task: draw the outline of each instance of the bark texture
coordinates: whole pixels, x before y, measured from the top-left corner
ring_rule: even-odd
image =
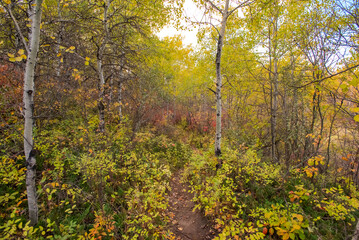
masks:
[[[104,109],[105,111],[104,98],[104,89],[105,81],[103,72],[102,61],[103,60],[99,59],[97,61],[98,72],[99,78],[99,97],[98,101],[99,117],[99,130],[100,132],[104,132],[105,130],[105,116]]]
[[[222,13],[221,27],[219,33],[217,45],[217,50],[215,62],[216,64],[216,123],[215,146],[215,154],[218,158],[221,154],[222,122],[222,98],[221,94],[222,86],[221,63],[221,59],[222,53],[223,43],[225,35],[225,30],[227,21],[229,14],[228,10],[229,6],[229,0],[226,0],[225,7],[225,8]],[[219,161],[218,163],[220,168],[220,166],[221,162]]]
[[[24,151],[26,159],[26,165],[27,169],[26,176],[26,183],[29,214],[29,219],[32,225],[36,225],[38,221],[38,211],[35,180],[36,176],[36,162],[33,137],[34,113],[34,96],[35,92],[34,85],[34,75],[37,55],[39,47],[40,35],[41,11],[42,0],[36,0],[29,10],[29,14],[32,21],[30,37],[30,43],[24,78],[24,90],[23,94],[24,110]]]

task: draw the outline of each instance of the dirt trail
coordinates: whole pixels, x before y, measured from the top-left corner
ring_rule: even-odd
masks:
[[[177,240],[200,240],[213,239],[213,235],[211,232],[211,225],[209,221],[203,216],[199,210],[192,211],[195,205],[191,200],[192,200],[193,195],[187,191],[189,190],[187,185],[181,182],[181,174],[178,172],[173,175],[171,180],[170,185],[172,189],[169,195],[169,206],[170,215],[172,219],[171,231],[175,234]]]

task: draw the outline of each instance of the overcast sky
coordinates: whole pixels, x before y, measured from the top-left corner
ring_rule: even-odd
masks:
[[[169,26],[168,26],[162,29],[157,35],[161,38],[167,37],[172,37],[176,35],[182,35],[183,37],[183,43],[186,45],[192,44],[194,47],[197,43],[197,39],[196,35],[198,31],[199,30],[192,27],[191,26],[191,31],[189,30],[178,30],[173,27]],[[192,1],[193,0],[186,0],[184,5],[184,9],[186,16],[192,19],[196,17],[200,17],[201,16],[198,16],[202,14],[200,10],[196,8],[196,7]],[[185,26],[186,26],[190,25],[184,21],[181,23]]]
[[[198,26],[197,28],[191,27],[189,27],[190,24],[185,22],[183,19],[182,24],[182,25],[190,28],[192,30],[177,30],[176,28],[169,26],[163,28],[157,35],[161,38],[168,37],[172,37],[176,35],[182,35],[183,37],[183,41],[184,45],[188,45],[191,44],[195,47],[197,43],[197,39],[196,35],[198,31]],[[219,24],[220,20],[221,19],[211,18],[211,20],[206,20],[203,15],[203,11],[197,8],[195,4],[194,4],[192,0],[185,0],[184,7],[183,11],[184,9],[185,16],[195,22],[206,21],[210,21],[215,24]],[[243,17],[243,13],[240,8],[235,12],[241,17]],[[231,7],[235,7],[235,4],[234,6]],[[213,15],[210,16],[213,17]]]

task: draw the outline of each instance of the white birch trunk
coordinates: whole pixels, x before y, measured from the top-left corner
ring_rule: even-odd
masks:
[[[99,130],[100,132],[104,132],[105,131],[105,127],[104,104],[104,88],[105,82],[103,73],[102,60],[98,58],[97,63],[99,79],[99,98],[98,102],[99,116]]]
[[[33,129],[34,120],[33,116],[34,112],[34,75],[37,55],[39,47],[40,36],[41,10],[42,0],[36,0],[34,6],[29,10],[31,21],[30,43],[24,78],[24,90],[23,94],[24,110],[24,151],[26,159],[26,165],[27,169],[26,176],[26,183],[29,214],[31,225],[36,225],[38,221],[38,211],[35,179],[36,181],[36,161],[34,152]]]
[[[226,0],[224,12],[223,10],[222,15],[221,27],[219,33],[217,45],[217,50],[215,62],[216,64],[216,123],[215,146],[215,154],[218,158],[221,154],[221,147],[222,119],[222,100],[221,91],[222,87],[221,64],[221,58],[224,38],[225,36],[225,32],[226,24],[228,17],[229,0]],[[221,164],[222,164],[220,160],[218,160],[219,168]]]

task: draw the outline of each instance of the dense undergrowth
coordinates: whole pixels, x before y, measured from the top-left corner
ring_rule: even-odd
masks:
[[[1,142],[0,191],[1,216],[0,221],[0,239],[161,239],[171,235],[167,227],[168,217],[166,211],[168,204],[166,196],[169,189],[169,180],[173,171],[183,165],[189,158],[191,154],[190,148],[186,145],[172,140],[165,136],[156,134],[150,129],[133,135],[126,123],[120,124],[108,129],[106,134],[95,133],[97,123],[94,116],[85,124],[74,121],[54,121],[45,128],[37,131],[36,141],[37,155],[37,186],[39,210],[39,224],[33,227],[27,221],[27,208],[25,178],[25,162],[22,152],[22,142],[21,135],[13,131],[16,127],[21,132],[21,125],[15,123],[12,127],[7,129]]]
[[[184,167],[183,179],[190,184],[196,205],[213,223],[219,239],[348,239],[353,233],[359,213],[359,193],[349,177],[333,175],[334,169],[323,170],[324,158],[316,155],[308,161],[288,169],[284,165],[267,162],[261,153],[246,147],[232,148],[225,146],[222,157],[224,164],[220,170],[216,171],[217,160],[213,153],[210,135],[189,132],[183,125],[172,128],[171,134],[165,135],[160,129],[148,128],[134,134],[126,121],[116,125],[109,125],[105,135],[95,131],[98,123],[95,116],[85,123],[75,120],[53,121],[36,131],[37,165],[37,186],[39,210],[39,224],[33,227],[29,226],[27,219],[27,208],[25,178],[25,162],[22,152],[21,125],[15,121],[7,128],[1,140],[0,193],[0,239],[175,239],[169,230],[168,201],[169,181],[173,172]]]
[[[262,160],[259,153],[251,149],[226,149],[222,157],[224,161],[223,167],[216,173],[215,168],[216,162],[213,158],[212,151],[198,153],[193,155],[186,169],[184,177],[191,185],[192,191],[195,195],[196,207],[202,209],[205,215],[212,219],[219,234],[215,239],[334,239],[349,239],[353,233],[359,213],[359,192],[350,179],[345,177],[335,178],[333,172],[319,173],[324,158],[320,156],[314,157],[299,167],[292,167],[289,172],[281,164],[274,165]]]

